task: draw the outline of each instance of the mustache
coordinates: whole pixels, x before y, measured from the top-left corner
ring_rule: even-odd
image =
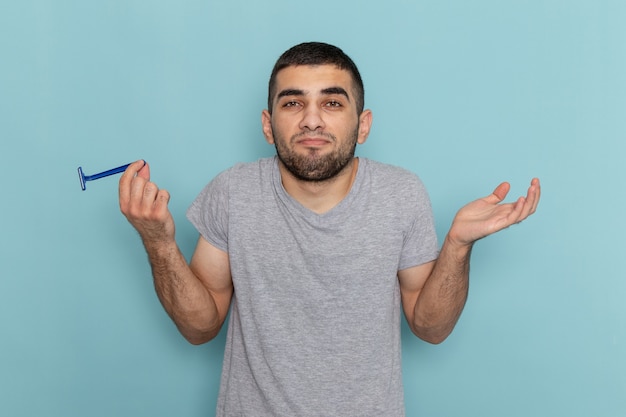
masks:
[[[325,132],[320,130],[313,130],[315,131],[306,130],[295,134],[291,137],[291,141],[294,142],[302,138],[307,137],[320,137],[328,139],[333,142],[336,141],[336,136],[330,133]]]

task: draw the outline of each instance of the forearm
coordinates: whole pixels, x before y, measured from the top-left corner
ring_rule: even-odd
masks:
[[[508,183],[501,183],[492,194],[469,203],[458,211],[447,235],[438,258],[431,270],[411,281],[409,273],[401,274],[401,288],[404,287],[403,304],[411,328],[417,336],[433,343],[439,343],[445,339],[454,328],[466,302],[469,284],[469,265],[472,246],[476,241],[522,221],[535,212],[540,199],[540,188],[539,179],[532,180],[526,196],[518,198],[515,203],[502,204],[510,188]]]
[[[441,343],[453,330],[464,307],[467,297],[469,285],[469,268],[472,245],[461,245],[453,243],[450,238],[446,237],[438,258],[430,275],[426,281],[415,303],[413,319],[411,326],[414,333],[422,339],[432,343]]]
[[[175,227],[173,218],[168,208],[170,196],[166,190],[160,190],[154,183],[150,182],[150,167],[144,160],[130,164],[120,179],[119,188],[120,210],[138,232],[146,249],[152,269],[156,292],[163,306],[185,338],[193,344],[203,343],[215,337],[224,321],[232,292],[232,284],[227,260],[221,262],[222,268],[218,273],[216,288],[212,288],[215,275],[210,271],[205,271],[201,274],[195,273],[184,258],[175,241]],[[219,299],[220,309],[215,297]]]
[[[181,333],[190,343],[199,344],[209,341],[217,335],[223,322],[220,317],[216,304],[212,295],[193,272],[175,242],[154,244],[143,241],[148,254],[154,280],[155,290],[162,305]]]

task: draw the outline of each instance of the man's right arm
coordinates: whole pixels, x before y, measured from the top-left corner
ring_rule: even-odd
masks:
[[[119,190],[120,208],[122,212],[139,233],[146,249],[151,264],[156,292],[163,306],[176,325],[183,336],[192,344],[199,344],[207,342],[216,336],[225,320],[233,291],[228,254],[200,238],[190,264],[187,263],[175,241],[175,229],[173,219],[167,207],[169,200],[169,193],[149,181],[150,177],[149,167],[144,161],[137,161],[129,166],[120,180]]]

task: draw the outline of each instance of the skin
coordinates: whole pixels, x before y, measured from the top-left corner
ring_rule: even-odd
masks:
[[[264,135],[268,143],[275,146],[280,157],[279,166],[285,190],[304,206],[317,213],[324,213],[338,204],[349,192],[358,169],[358,159],[353,156],[354,146],[365,142],[371,129],[372,115],[369,109],[357,114],[352,80],[348,72],[329,65],[288,67],[278,73],[276,94],[271,111],[263,110],[261,119]],[[184,337],[193,344],[205,343],[217,335],[225,320],[233,292],[228,255],[200,237],[189,265],[176,244],[174,222],[168,208],[169,193],[150,181],[150,169],[147,163],[138,161],[129,166],[120,179],[119,198],[121,211],[139,232],[151,262],[156,291],[162,304]],[[431,343],[441,343],[452,331],[465,305],[469,283],[469,266],[472,247],[476,241],[522,221],[535,212],[540,198],[540,180],[533,179],[526,195],[511,203],[502,203],[511,187],[505,182],[499,185],[492,194],[469,203],[459,210],[444,241],[437,260],[398,272],[403,309],[411,330],[420,338]]]
[[[266,141],[276,147],[278,154],[289,154],[310,166],[332,155],[337,155],[337,159],[348,158],[343,168],[333,176],[324,180],[305,180],[295,175],[286,167],[284,161],[279,163],[283,185],[288,193],[306,207],[317,213],[328,211],[342,200],[350,190],[358,165],[358,160],[353,157],[355,144],[364,144],[370,132],[372,121],[372,111],[366,110],[359,115],[356,109],[351,76],[347,71],[339,70],[333,66],[299,66],[284,68],[277,76],[277,91],[271,115],[267,109],[262,112],[262,125]]]

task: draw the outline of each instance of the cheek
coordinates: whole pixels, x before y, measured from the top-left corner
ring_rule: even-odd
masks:
[[[292,123],[284,118],[276,117],[272,119],[271,129],[275,138],[281,137],[282,138],[288,137],[298,131],[298,127],[296,124],[295,128]]]
[[[273,120],[270,126],[270,130],[272,135],[273,141],[272,143],[283,141],[285,137],[285,131],[283,126],[278,122],[274,120]]]

